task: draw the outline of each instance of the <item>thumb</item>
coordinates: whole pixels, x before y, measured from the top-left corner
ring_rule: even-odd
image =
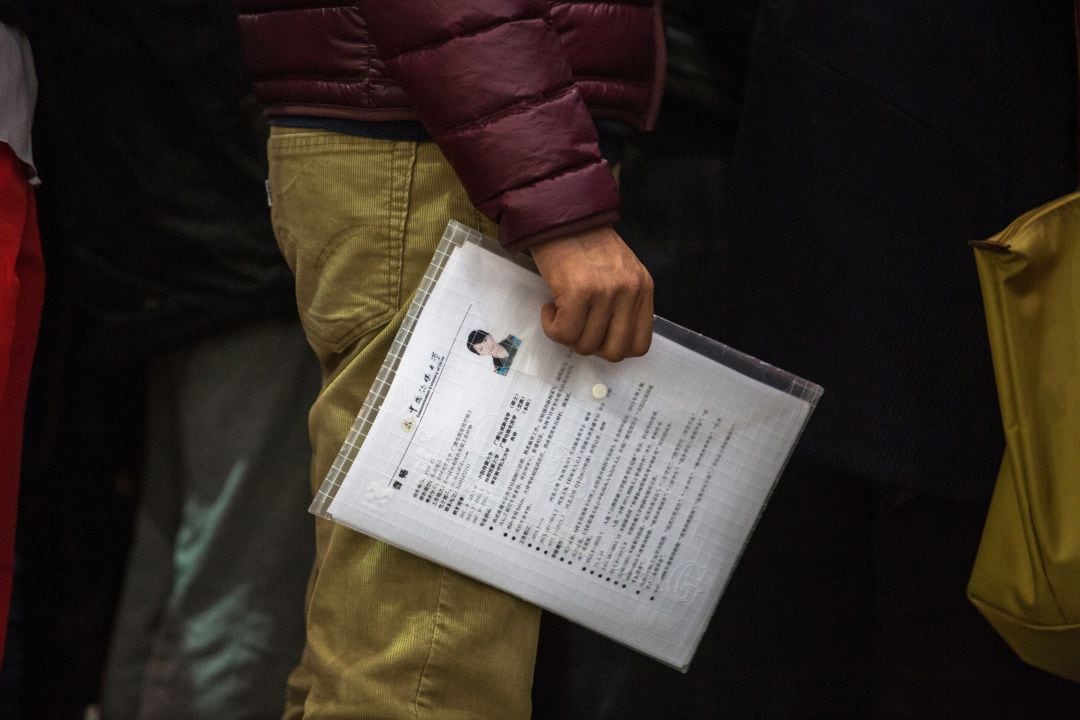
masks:
[[[577,341],[582,331],[583,322],[579,321],[572,305],[560,306],[553,302],[544,305],[541,309],[541,322],[544,333],[553,341],[564,345],[572,345]]]
[[[553,334],[556,326],[557,306],[552,302],[544,304],[541,308],[541,323],[544,333],[550,338],[557,341]]]

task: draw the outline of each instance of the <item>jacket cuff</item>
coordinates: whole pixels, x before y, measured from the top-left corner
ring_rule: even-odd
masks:
[[[527,251],[533,247],[545,241],[595,228],[614,225],[620,218],[619,211],[610,211],[564,225],[552,228],[518,240],[510,245],[506,245],[500,232],[500,242],[509,250],[515,252]]]
[[[615,222],[619,216],[620,197],[614,176],[606,161],[600,160],[548,178],[544,178],[524,187],[512,189],[478,205],[479,209],[499,224],[499,241],[505,248],[517,251],[537,242],[574,232]]]

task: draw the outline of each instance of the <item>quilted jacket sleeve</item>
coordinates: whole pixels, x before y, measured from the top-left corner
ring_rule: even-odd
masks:
[[[500,240],[507,248],[520,249],[541,240],[617,220],[619,195],[612,172],[599,153],[594,124],[575,85],[557,33],[551,24],[546,0],[360,0],[372,40],[466,188],[474,205],[500,225]]]

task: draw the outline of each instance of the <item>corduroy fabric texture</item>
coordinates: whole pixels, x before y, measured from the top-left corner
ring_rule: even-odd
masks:
[[[454,219],[492,235],[496,229],[469,202],[452,169],[433,143],[397,142],[292,128],[273,128],[269,144],[273,223],[282,251],[295,274],[298,309],[309,340],[323,367],[323,387],[308,419],[313,448],[312,491],[318,487],[339,450],[379,368],[449,219]],[[540,611],[532,605],[321,518],[316,527],[316,558],[309,590],[307,643],[301,663],[290,678],[285,718],[436,718],[444,720],[527,718]]]

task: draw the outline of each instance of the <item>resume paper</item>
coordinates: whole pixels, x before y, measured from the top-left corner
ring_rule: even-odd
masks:
[[[651,350],[646,356],[615,363],[580,355],[547,339],[540,326],[540,307],[550,299],[545,283],[524,259],[507,256],[490,239],[452,222],[346,445],[317,496],[311,511],[509,592],[685,671],[754,525],[821,392],[821,388],[658,318]]]

